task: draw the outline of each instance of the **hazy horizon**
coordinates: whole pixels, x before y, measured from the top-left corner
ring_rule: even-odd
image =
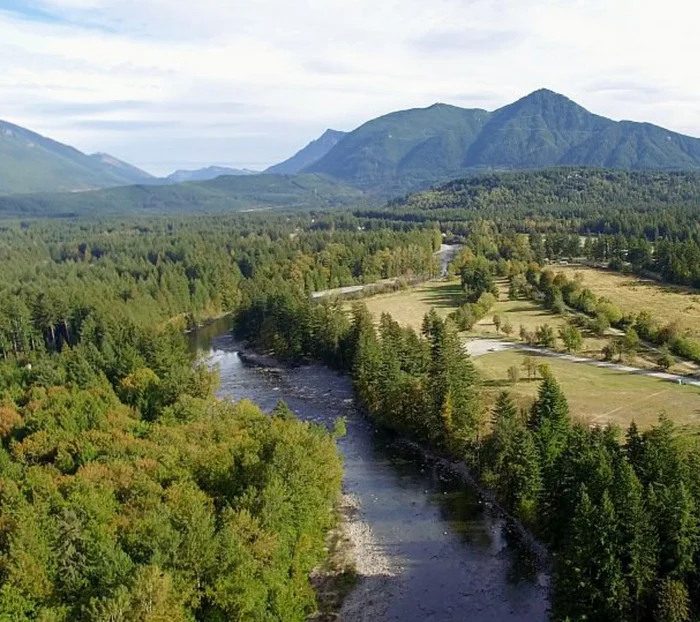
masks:
[[[683,133],[700,136],[700,85],[689,62],[700,49],[688,3],[672,0],[654,8],[624,0],[613,5],[600,0],[584,3],[538,0],[525,3],[512,0],[447,0],[426,4],[417,0],[343,3],[314,0],[302,6],[271,0],[237,6],[202,0],[196,12],[180,0],[5,0],[0,3],[0,76],[0,117],[88,152],[104,151],[157,175],[214,165],[261,170],[288,157],[329,128],[350,131],[367,120],[396,110],[442,103],[493,110],[544,86],[563,94],[594,112],[618,120],[646,121]]]

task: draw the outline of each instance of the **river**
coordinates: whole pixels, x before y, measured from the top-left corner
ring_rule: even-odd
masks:
[[[241,347],[230,335],[230,319],[223,319],[189,336],[193,347],[197,347],[221,372],[220,396],[252,400],[269,412],[280,398],[302,419],[330,426],[338,415],[347,417],[347,435],[338,442],[345,462],[344,490],[359,499],[363,518],[371,529],[374,539],[396,573],[393,580],[382,585],[380,615],[375,622],[538,622],[548,620],[548,577],[539,567],[535,557],[503,518],[457,475],[439,463],[426,458],[417,450],[395,436],[375,430],[352,406],[352,392],[349,379],[321,366],[306,366],[274,373],[266,372],[244,365],[236,353]]]

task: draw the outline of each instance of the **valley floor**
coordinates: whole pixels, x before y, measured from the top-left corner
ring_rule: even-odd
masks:
[[[664,413],[681,425],[700,425],[700,381],[688,379],[682,376],[572,355],[510,341],[477,338],[468,340],[465,345],[483,375],[487,391],[495,401],[496,394],[503,390],[510,390],[524,408],[535,397],[539,383],[529,379],[522,363],[526,356],[536,357],[538,364],[546,364],[554,374],[567,396],[572,416],[580,418],[592,425],[615,424],[626,428],[633,419],[643,429],[656,423],[660,414]],[[520,378],[514,383],[509,379],[508,371],[512,366],[519,370]]]
[[[498,284],[500,295],[497,302],[487,315],[468,333],[463,334],[467,348],[484,377],[489,399],[494,401],[500,391],[509,390],[523,408],[527,408],[535,397],[539,382],[529,381],[522,365],[525,356],[537,357],[539,364],[547,364],[561,384],[570,403],[572,415],[594,425],[615,424],[625,428],[634,420],[642,429],[653,425],[663,412],[679,425],[700,426],[700,380],[695,376],[697,365],[680,360],[666,373],[656,367],[657,350],[645,344],[636,356],[628,358],[624,364],[601,360],[601,351],[616,335],[614,330],[602,337],[585,333],[582,351],[576,355],[530,346],[515,339],[506,339],[497,331],[492,318],[496,313],[513,325],[515,335],[523,325],[529,332],[546,323],[557,330],[566,320],[529,300],[508,300],[508,282],[502,279]],[[462,295],[460,282],[439,280],[425,283],[403,291],[371,297],[363,301],[376,319],[385,311],[401,324],[419,331],[425,314],[433,307],[444,318],[459,305]],[[629,296],[637,292],[644,297],[631,308],[639,310],[649,301],[668,294],[677,308],[676,296],[685,295],[673,288],[659,288],[659,292],[653,291],[654,283],[628,285],[624,295]],[[591,287],[603,280],[622,286],[618,279],[628,282],[630,278],[605,272]],[[513,384],[507,372],[512,366],[518,368],[520,379]],[[679,313],[691,314],[695,298],[690,298]],[[601,271],[587,269],[584,276],[584,284]]]

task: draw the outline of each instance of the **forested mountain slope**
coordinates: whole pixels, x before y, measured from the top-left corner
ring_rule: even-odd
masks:
[[[288,159],[267,169],[264,173],[275,174],[295,174],[312,165],[328,153],[346,134],[345,132],[329,129],[317,139],[311,142],[294,155]]]
[[[323,208],[366,204],[366,198],[360,190],[322,175],[246,175],[242,176],[224,176],[208,181],[166,185],[144,185],[126,186],[82,193],[44,194],[0,197],[0,217],[29,216],[87,216],[104,215],[220,213],[229,211],[280,208]]]
[[[545,89],[541,89],[511,104],[493,112],[436,104],[428,108],[397,112],[369,121],[349,134],[325,156],[305,170],[310,172],[325,173],[360,186],[400,189],[423,186],[445,179],[488,169],[503,170],[540,168],[564,165],[602,166],[613,168],[674,170],[700,170],[700,139],[685,136],[650,124],[627,121],[617,122],[592,113],[564,96]]]
[[[0,194],[40,192],[80,191],[89,189],[138,183],[151,179],[151,175],[106,154],[87,155],[74,148],[42,136],[29,130],[4,121],[0,121]]]
[[[700,205],[700,173],[690,172],[630,171],[573,167],[563,167],[543,170],[484,174],[455,180],[435,187],[429,190],[412,193],[391,202],[381,213],[414,220],[457,220],[489,218],[516,218],[558,215],[562,217],[577,218],[590,217],[605,208],[614,208],[618,211],[632,209],[636,211],[653,212],[672,207]]]
[[[360,185],[390,187],[444,177],[463,169],[464,154],[477,137],[489,118],[489,113],[483,110],[468,110],[444,104],[436,104],[428,108],[396,112],[371,120],[349,134],[325,156],[305,170],[309,172],[321,172]]]

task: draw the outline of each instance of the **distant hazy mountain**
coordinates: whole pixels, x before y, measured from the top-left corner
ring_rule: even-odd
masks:
[[[149,174],[123,162],[105,154],[86,155],[74,148],[55,141],[13,124],[0,120],[0,194],[39,192],[75,191],[137,183],[152,178]]]
[[[528,169],[568,165],[576,165],[635,169],[700,170],[700,139],[689,137],[648,124],[627,121],[617,122],[594,114],[562,95],[542,89],[494,112],[436,104],[428,108],[397,112],[369,121],[349,134],[317,162],[305,168],[304,172],[324,173],[361,187],[389,189],[402,189],[423,185],[485,169],[498,170]]]
[[[132,165],[110,155],[105,153],[98,152],[89,156],[92,160],[96,162],[107,171],[111,171],[115,174],[130,179],[130,183],[139,182],[156,179],[154,176]]]
[[[149,183],[76,193],[59,193],[0,196],[0,217],[35,216],[101,216],[105,215],[218,213],[240,210],[262,210],[282,208],[312,208],[353,207],[368,204],[369,198],[356,188],[322,175],[306,174],[291,175],[261,175],[222,176],[212,180],[174,184],[155,184]]]
[[[225,167],[211,166],[205,168],[194,170],[178,170],[167,176],[166,181],[170,183],[177,183],[191,181],[203,181],[213,179],[223,175],[241,176],[258,174],[258,172],[246,169],[237,169]]]
[[[312,165],[326,155],[347,133],[328,128],[321,137],[313,141],[290,158],[282,162],[267,169],[264,173],[271,174],[295,174]]]

